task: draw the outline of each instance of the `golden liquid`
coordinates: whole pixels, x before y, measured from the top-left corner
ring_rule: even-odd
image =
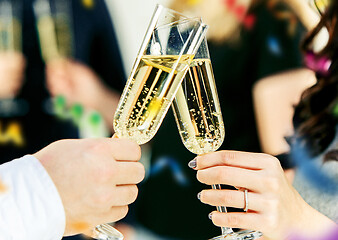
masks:
[[[142,57],[136,69],[132,74],[128,81],[121,98],[114,117],[114,130],[119,138],[127,138],[135,140],[139,144],[143,144],[149,141],[156,133],[164,117],[168,110],[178,88],[179,87],[193,57],[192,55],[182,55],[179,60],[177,56],[170,55],[164,56],[147,56]]]
[[[212,68],[211,63],[209,59],[197,59],[192,62],[183,82],[177,93],[172,105],[177,125],[178,126],[181,138],[186,148],[193,153],[200,154],[215,151],[220,147],[224,139],[225,133],[224,126]]]
[[[57,40],[58,52],[60,56],[65,57],[71,57],[72,55],[72,46],[73,48],[72,39],[72,32],[70,28],[71,27],[69,21],[66,16],[60,15],[62,16],[55,17],[55,28]]]
[[[61,57],[70,57],[72,52],[72,44],[70,27],[68,23],[63,19],[53,19],[53,17],[49,15],[46,15],[38,18],[37,24],[41,50],[43,58],[46,62],[53,59]]]

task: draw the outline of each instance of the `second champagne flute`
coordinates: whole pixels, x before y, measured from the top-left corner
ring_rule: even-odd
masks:
[[[181,86],[178,91],[172,105],[173,110],[181,138],[185,147],[194,154],[202,154],[216,151],[222,144],[224,139],[225,133],[223,120],[211,63],[206,39],[204,39],[197,52],[183,81]],[[234,232],[231,228],[222,227],[222,234],[211,239],[244,240],[252,240],[258,238],[263,235],[259,232],[248,230],[238,232]],[[217,210],[220,212],[227,213],[226,207],[218,205]],[[213,189],[221,189],[221,185],[217,184],[212,186]]]
[[[157,5],[139,52],[118,105],[114,118],[114,123],[115,137],[133,139],[139,144],[143,144],[151,140],[156,133],[170,106],[181,83],[198,48],[204,37],[207,27],[199,18],[188,18],[177,12],[159,5]],[[113,235],[117,232],[108,224],[96,226],[95,233],[97,239],[123,239],[123,237]]]

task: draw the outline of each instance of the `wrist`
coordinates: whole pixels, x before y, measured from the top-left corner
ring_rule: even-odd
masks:
[[[302,203],[300,206],[300,211],[299,218],[294,223],[297,227],[294,232],[300,237],[304,237],[314,239],[321,239],[325,236],[329,234],[333,229],[337,228],[337,224],[333,221],[312,207],[308,204],[299,196],[301,199]]]

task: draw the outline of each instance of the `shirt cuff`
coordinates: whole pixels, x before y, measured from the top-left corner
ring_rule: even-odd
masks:
[[[27,155],[23,157],[4,164],[0,166],[0,179],[5,189],[0,198],[0,202],[2,206],[8,206],[8,209],[0,209],[0,221],[7,225],[11,236],[18,236],[13,239],[35,239],[58,240],[62,238],[65,230],[65,213],[61,199],[56,187],[45,169],[41,164],[40,161],[31,155]],[[20,232],[26,236],[22,238]],[[7,218],[1,220],[4,216]]]

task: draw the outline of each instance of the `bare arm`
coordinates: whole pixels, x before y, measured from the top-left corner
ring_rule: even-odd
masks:
[[[281,0],[286,2],[295,13],[298,17],[299,19],[307,30],[310,31],[316,27],[320,20],[320,16],[310,5],[309,1],[307,0]],[[314,39],[313,42],[313,50],[316,52],[320,51],[326,44],[328,40],[329,36],[329,34],[326,28],[323,28],[317,35]],[[312,1],[314,0],[309,0]]]
[[[306,29],[310,31],[311,30],[317,25],[320,19],[320,16],[311,8],[308,0],[284,0],[291,8],[296,14]]]

